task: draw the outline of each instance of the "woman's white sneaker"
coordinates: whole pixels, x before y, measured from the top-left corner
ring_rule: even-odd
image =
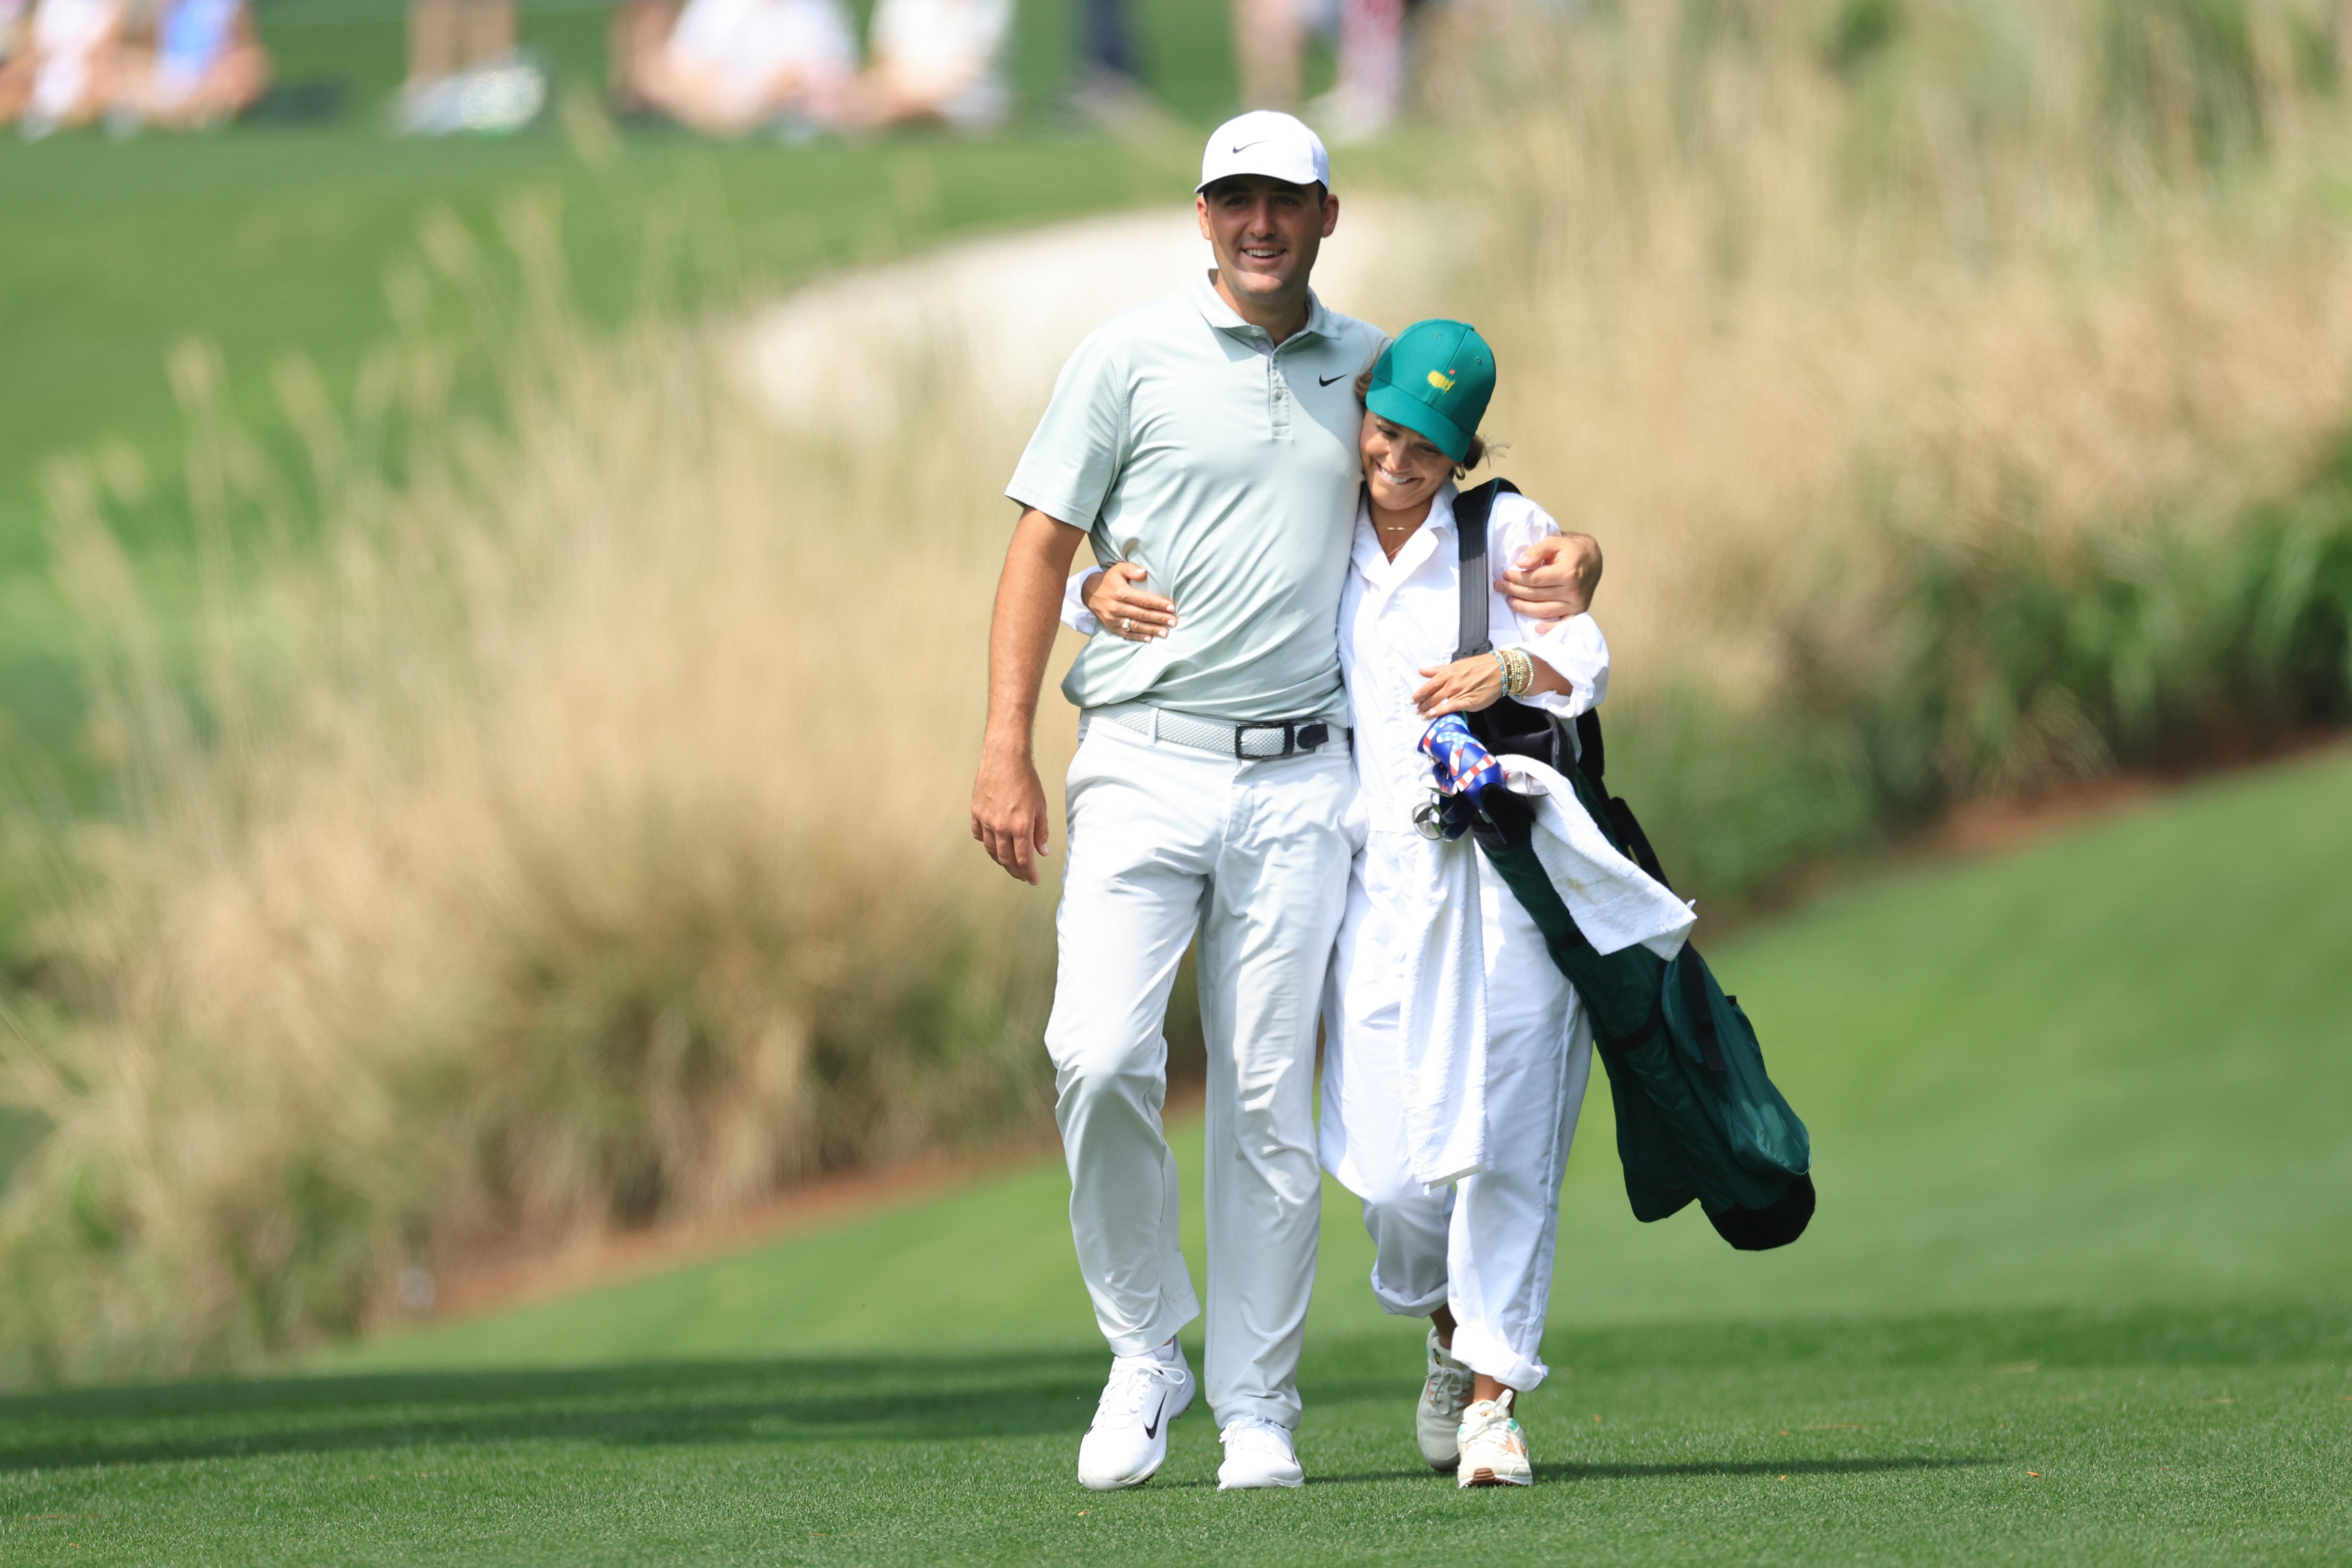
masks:
[[[1429,1331],[1427,1342],[1428,1363],[1424,1388],[1416,1411],[1416,1435],[1421,1452],[1431,1466],[1440,1471],[1454,1470],[1460,1457],[1459,1431],[1464,1414],[1471,1401],[1475,1373],[1466,1364],[1454,1359],[1441,1342],[1434,1325]]]
[[[1191,1405],[1198,1384],[1180,1350],[1172,1361],[1162,1361],[1155,1353],[1116,1357],[1091,1427],[1082,1439],[1077,1466],[1078,1480],[1088,1489],[1102,1491],[1139,1486],[1150,1479],[1166,1460],[1168,1426]]]
[[[1272,1488],[1297,1488],[1303,1486],[1303,1469],[1297,1457],[1291,1432],[1263,1418],[1243,1417],[1227,1424],[1221,1435],[1225,1456],[1217,1474],[1220,1490]]]
[[[1496,1400],[1474,1402],[1465,1409],[1459,1431],[1460,1457],[1456,1485],[1461,1488],[1506,1485],[1531,1486],[1533,1479],[1530,1460],[1523,1432],[1510,1413],[1514,1394],[1507,1389]]]

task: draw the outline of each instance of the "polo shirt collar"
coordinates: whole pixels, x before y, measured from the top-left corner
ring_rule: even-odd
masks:
[[[1192,300],[1209,325],[1219,331],[1251,335],[1261,331],[1238,315],[1218,291],[1213,280],[1214,268],[1204,269],[1192,290]],[[1307,297],[1307,316],[1305,324],[1295,336],[1333,336],[1328,314],[1311,288]]]

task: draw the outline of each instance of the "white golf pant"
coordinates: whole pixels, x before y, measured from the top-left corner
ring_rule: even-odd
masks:
[[[1071,1217],[1078,1260],[1102,1332],[1116,1354],[1137,1354],[1162,1344],[1201,1311],[1180,1246],[1178,1173],[1160,1123],[1166,1090],[1165,1010],[1179,962],[1198,929],[1197,970],[1207,1062],[1204,1197],[1208,1252],[1205,1391],[1219,1425],[1251,1415],[1295,1427],[1300,1409],[1295,1377],[1312,1280],[1320,1201],[1312,1103],[1317,1007],[1345,900],[1350,847],[1343,823],[1353,784],[1344,744],[1286,759],[1242,761],[1151,739],[1104,721],[1087,723],[1068,775],[1068,858],[1058,918],[1058,980],[1045,1041],[1057,1075],[1057,1112],[1072,1184]]]
[[[1591,1033],[1580,999],[1552,963],[1538,931],[1511,892],[1481,863],[1480,900],[1486,965],[1487,1169],[1433,1193],[1413,1177],[1406,1151],[1401,1021],[1404,976],[1419,931],[1412,928],[1434,847],[1413,834],[1373,831],[1355,865],[1327,1006],[1321,1143],[1324,1164],[1364,1202],[1365,1223],[1378,1248],[1370,1285],[1390,1313],[1425,1317],[1444,1303],[1457,1321],[1451,1351],[1473,1369],[1517,1390],[1533,1389],[1548,1373],[1539,1354],[1553,1274],[1560,1186],[1591,1068]]]

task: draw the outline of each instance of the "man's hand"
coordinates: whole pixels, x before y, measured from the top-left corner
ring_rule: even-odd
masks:
[[[1588,612],[1602,574],[1602,555],[1597,542],[1582,534],[1561,534],[1541,540],[1523,550],[1515,563],[1495,582],[1515,612],[1549,628],[1551,624]]]
[[[1423,718],[1432,721],[1450,713],[1477,711],[1491,706],[1505,694],[1506,685],[1501,665],[1493,655],[1476,655],[1442,666],[1421,667],[1419,673],[1428,679],[1413,694],[1412,702]]]
[[[1050,825],[1046,799],[1039,776],[1027,752],[992,748],[985,752],[974,789],[971,814],[973,837],[983,844],[992,858],[1014,878],[1034,885],[1040,881],[1036,861],[1048,852]]]
[[[1097,574],[1086,591],[1083,601],[1105,630],[1126,640],[1145,641],[1164,637],[1177,623],[1174,604],[1165,597],[1143,592],[1139,586],[1147,577],[1146,568],[1135,563],[1116,563]]]

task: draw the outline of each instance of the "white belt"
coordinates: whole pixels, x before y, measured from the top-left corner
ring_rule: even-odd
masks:
[[[1322,719],[1301,719],[1236,726],[1137,702],[1094,709],[1090,714],[1154,739],[1241,760],[1268,760],[1311,753],[1332,742],[1351,746],[1352,731]]]

